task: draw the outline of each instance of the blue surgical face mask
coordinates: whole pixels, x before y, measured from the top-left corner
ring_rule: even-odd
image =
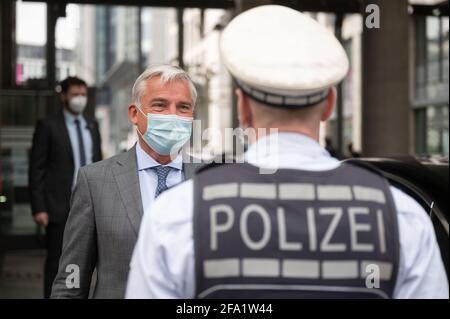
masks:
[[[144,113],[139,107],[137,107],[140,112],[147,117],[147,131],[143,134],[137,130],[138,132],[147,144],[160,155],[168,155],[177,153],[190,138],[192,131],[192,124],[193,118],[174,115]]]

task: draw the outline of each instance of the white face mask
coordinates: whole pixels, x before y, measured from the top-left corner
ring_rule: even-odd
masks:
[[[87,104],[87,98],[88,97],[84,96],[79,95],[81,96],[76,96],[70,99],[68,104],[70,109],[75,113],[79,114],[82,113],[85,108]]]

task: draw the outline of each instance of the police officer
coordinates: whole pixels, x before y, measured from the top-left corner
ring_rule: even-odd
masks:
[[[149,214],[144,214],[138,241],[132,259],[126,296],[132,298],[396,298],[448,298],[448,283],[432,225],[425,211],[414,199],[392,185],[380,174],[374,170],[334,159],[318,143],[320,122],[328,119],[332,112],[336,97],[335,85],[344,78],[348,70],[348,60],[342,47],[333,34],[305,14],[285,7],[271,5],[258,7],[244,12],[231,21],[221,35],[220,48],[223,61],[236,82],[239,122],[244,129],[278,128],[278,133],[261,133],[257,130],[245,155],[246,163],[221,165],[202,169],[195,178],[164,193],[154,203]]]

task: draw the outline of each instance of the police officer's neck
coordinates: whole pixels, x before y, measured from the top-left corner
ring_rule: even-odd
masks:
[[[162,165],[166,165],[173,161],[172,160],[171,155],[162,155],[158,153],[150,147],[140,138],[139,139],[139,144],[143,150],[157,162]]]
[[[300,127],[277,127],[277,133],[292,133],[304,135],[316,141],[317,143],[319,140],[319,131],[318,129],[316,133],[312,130]],[[265,130],[267,134],[261,133],[263,134],[257,132],[261,130],[256,130],[257,134],[256,135],[256,140],[257,140],[272,133],[273,134],[271,131],[272,128],[268,128]],[[263,129],[262,132],[264,131]]]

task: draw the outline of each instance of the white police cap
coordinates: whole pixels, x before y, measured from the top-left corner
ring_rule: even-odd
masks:
[[[220,49],[222,60],[240,88],[257,101],[274,106],[298,108],[318,103],[326,98],[330,87],[341,81],[348,72],[349,64],[346,54],[342,46],[332,33],[313,19],[306,15],[290,8],[276,5],[266,5],[257,7],[241,13],[230,22],[221,34]]]

